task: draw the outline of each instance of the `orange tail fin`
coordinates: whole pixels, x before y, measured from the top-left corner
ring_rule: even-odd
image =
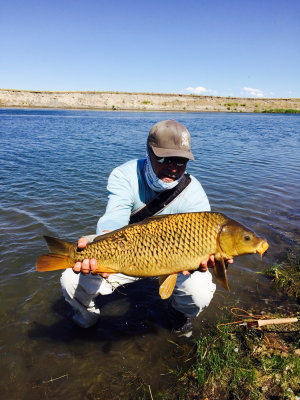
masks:
[[[36,269],[41,272],[46,271],[65,269],[71,266],[69,260],[69,253],[70,249],[73,245],[73,244],[66,242],[60,240],[52,237],[44,236],[47,243],[49,249],[51,253],[46,255],[42,255],[37,261],[36,265]]]
[[[67,256],[56,254],[46,254],[48,255],[43,255],[37,260],[36,267],[37,271],[42,272],[46,271],[50,271],[64,269],[71,267]]]

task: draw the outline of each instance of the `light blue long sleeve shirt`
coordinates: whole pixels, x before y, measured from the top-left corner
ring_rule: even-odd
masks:
[[[108,201],[105,213],[98,221],[96,233],[99,234],[105,230],[111,231],[122,227],[128,224],[131,213],[142,207],[155,197],[158,194],[149,187],[144,176],[143,170],[145,159],[132,160],[121,165],[114,169],[109,177],[107,186],[108,194]],[[158,214],[170,214],[192,212],[210,211],[210,205],[206,194],[199,181],[191,175],[191,182],[171,203]]]

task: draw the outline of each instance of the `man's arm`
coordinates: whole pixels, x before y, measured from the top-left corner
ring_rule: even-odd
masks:
[[[109,177],[107,187],[109,195],[108,196],[108,201],[105,213],[98,221],[97,225],[96,236],[100,234],[112,231],[128,224],[132,209],[133,201],[131,196],[132,192],[130,184],[129,175],[125,176],[125,172],[118,167],[112,171]],[[75,273],[81,272],[84,274],[93,273],[97,268],[97,259],[85,259],[82,263],[78,262],[74,265],[73,270]],[[81,237],[78,241],[78,247],[83,248],[93,240],[93,235],[86,237]],[[103,272],[102,276],[106,278],[110,275]]]
[[[113,170],[109,177],[107,186],[108,194],[108,200],[105,213],[98,221],[96,233],[99,234],[104,231],[112,231],[120,228],[128,224],[134,203],[132,186],[130,181],[131,169],[126,170],[125,166],[122,168],[119,167]]]

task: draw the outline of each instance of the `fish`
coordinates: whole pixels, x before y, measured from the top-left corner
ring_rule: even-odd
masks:
[[[260,253],[261,258],[269,246],[266,239],[257,235],[245,226],[221,213],[213,212],[193,212],[189,213],[168,214],[150,217],[142,221],[96,237],[93,242],[82,249],[78,248],[76,243],[71,243],[44,235],[50,253],[39,257],[36,264],[36,270],[42,272],[62,269],[73,267],[76,262],[81,262],[85,259],[96,258],[98,267],[95,273],[119,273],[136,277],[159,277],[159,293],[162,299],[166,299],[170,297],[174,289],[178,273],[185,270],[194,271],[198,269],[201,262],[208,261],[210,254],[215,256],[214,274],[217,280],[225,289],[229,290],[225,264],[225,260],[246,254]]]

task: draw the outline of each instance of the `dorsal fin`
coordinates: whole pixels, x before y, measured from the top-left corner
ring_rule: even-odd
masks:
[[[70,250],[70,248],[74,246],[73,244],[59,239],[48,236],[44,236],[44,238],[50,251],[50,253],[62,255],[68,255]]]

